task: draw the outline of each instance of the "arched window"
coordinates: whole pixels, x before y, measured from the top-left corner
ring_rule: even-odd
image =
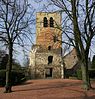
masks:
[[[48,27],[48,21],[46,17],[44,17],[43,21],[43,25],[44,27]]]
[[[50,27],[54,27],[54,21],[52,17],[50,17]]]
[[[51,50],[51,46],[48,46],[48,50]]]
[[[53,56],[48,56],[48,65],[52,63],[53,59]]]

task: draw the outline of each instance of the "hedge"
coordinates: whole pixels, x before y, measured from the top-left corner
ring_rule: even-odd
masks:
[[[90,78],[95,79],[95,69],[91,69],[90,68],[89,73]]]
[[[76,71],[77,79],[81,80],[82,78],[82,73],[81,69],[79,69]]]
[[[21,83],[25,81],[26,80],[25,77],[24,73],[20,71],[18,71],[12,70],[11,75],[11,83],[12,85],[16,85]],[[0,86],[5,86],[6,78],[6,70],[0,70]]]
[[[81,69],[79,69],[75,71],[67,70],[65,72],[65,78],[73,77],[77,77],[77,79],[81,80],[82,78],[82,73]],[[91,69],[87,72],[89,73],[89,77],[92,79],[95,79],[95,69]]]
[[[95,69],[91,69],[87,72],[89,73],[89,77],[92,79],[95,79]],[[80,68],[78,71],[77,69],[77,78],[81,80],[82,78],[82,72]]]

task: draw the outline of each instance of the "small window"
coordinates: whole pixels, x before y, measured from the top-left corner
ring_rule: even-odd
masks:
[[[46,17],[44,17],[43,22],[43,27],[48,27],[48,21]]]
[[[74,56],[74,60],[76,57],[77,56]]]
[[[54,27],[54,21],[52,17],[50,19],[50,27]]]
[[[48,64],[51,64],[53,60],[53,56],[49,56],[48,59]]]
[[[48,50],[51,50],[51,46],[48,46]]]
[[[56,35],[54,36],[53,37],[54,42],[58,41],[58,39]]]

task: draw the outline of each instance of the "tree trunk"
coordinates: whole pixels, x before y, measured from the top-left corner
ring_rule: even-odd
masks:
[[[91,87],[89,75],[88,68],[85,63],[81,63],[82,76],[83,86],[83,87],[85,90],[89,90]]]
[[[12,63],[12,57],[13,49],[13,45],[11,43],[9,46],[9,53],[8,64],[6,68],[6,79],[5,92],[7,93],[11,92],[11,86],[12,88],[11,81],[11,75]]]

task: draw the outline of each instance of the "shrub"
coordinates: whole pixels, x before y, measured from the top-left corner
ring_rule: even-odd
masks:
[[[90,68],[89,73],[90,78],[95,79],[95,69],[91,69]]]
[[[82,73],[81,69],[79,69],[76,71],[77,77],[77,79],[81,80],[82,78]]]
[[[95,69],[90,69],[89,72],[89,77],[93,79],[95,79]],[[81,80],[82,78],[82,73],[81,69],[78,69],[77,72],[77,78]]]
[[[5,84],[5,79],[6,73],[5,72],[7,71],[3,70],[0,70],[0,86],[4,86]]]
[[[11,75],[11,84],[14,85],[20,84],[26,80],[25,77],[24,73],[20,71],[18,71],[12,70]],[[6,75],[6,70],[0,70],[0,85],[3,86],[5,85]]]

